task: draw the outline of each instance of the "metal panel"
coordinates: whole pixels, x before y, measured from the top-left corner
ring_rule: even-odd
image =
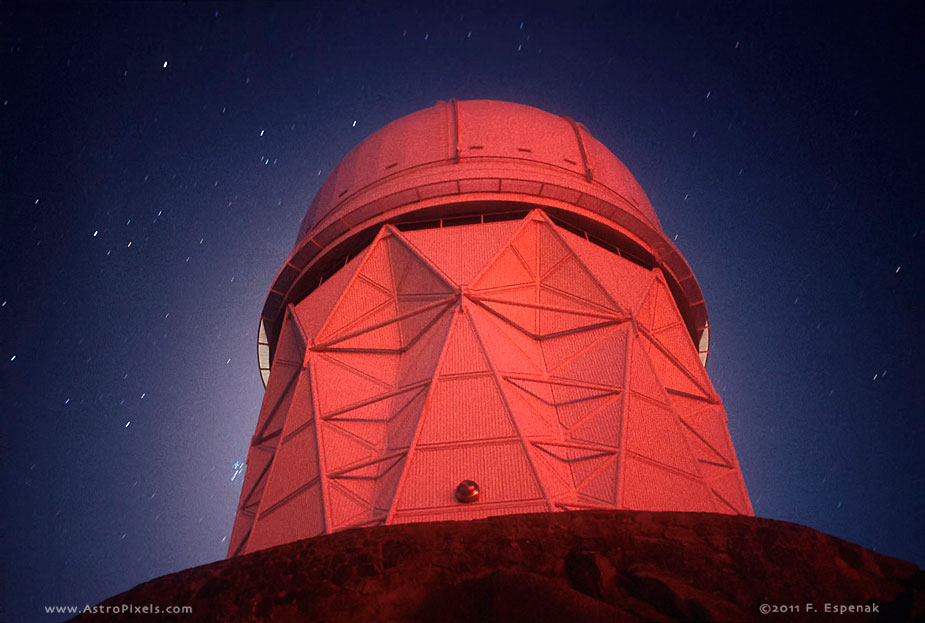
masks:
[[[308,240],[279,272],[264,309],[261,326],[261,369],[270,375],[252,443],[229,551],[232,555],[352,526],[594,507],[753,513],[719,400],[704,370],[694,341],[708,322],[700,290],[687,264],[661,230],[645,195],[622,164],[577,123],[527,107],[491,102],[450,102],[397,121],[363,142],[326,180],[299,235]],[[462,504],[453,493],[462,480],[476,480],[482,493],[478,501]],[[485,223],[486,216],[516,209],[527,215],[518,221]],[[408,224],[417,215],[430,222],[403,233],[384,223],[396,218]],[[527,211],[524,194],[561,220],[557,227],[543,210]],[[648,257],[645,268],[618,255],[627,250]]]

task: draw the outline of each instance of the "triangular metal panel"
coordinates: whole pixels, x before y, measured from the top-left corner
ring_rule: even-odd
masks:
[[[374,501],[374,511],[379,512],[388,513],[391,507],[394,502],[403,471],[404,466],[407,460],[407,456],[404,456],[380,476]]]
[[[706,462],[726,467],[732,467],[731,463],[723,456],[714,449],[700,436],[686,424],[684,420],[681,420],[684,433],[693,457],[701,463]]]
[[[400,367],[401,353],[388,353],[341,351],[326,351],[325,356],[352,370],[357,374],[374,379],[386,386],[394,386],[397,381]]]
[[[252,445],[275,447],[283,428],[292,400],[299,376],[300,368],[296,368],[291,374],[287,385],[271,392],[269,386],[267,391],[255,434],[252,439]],[[279,365],[280,371],[287,375],[290,370],[282,370],[289,366]],[[280,375],[280,385],[286,377]]]
[[[390,302],[371,311],[346,331],[342,331],[330,340],[318,343],[312,350],[322,350],[337,349],[342,350],[400,352],[402,348],[402,341],[397,317],[394,304]]]
[[[416,342],[424,331],[428,330],[448,308],[452,305],[452,301],[445,298],[434,301],[417,300],[399,300],[398,306],[403,318],[397,323],[400,329],[402,348],[406,348]]]
[[[361,269],[360,274],[350,284],[342,295],[324,328],[318,336],[317,341],[322,343],[334,339],[339,335],[372,324],[367,318],[374,317],[378,318],[384,317],[380,310],[384,307],[388,314],[395,315],[394,295],[364,278]]]
[[[639,308],[649,291],[654,278],[653,272],[623,258],[583,238],[557,227],[556,229],[562,238],[616,303],[622,312],[626,313]]]
[[[294,308],[294,312],[308,340],[314,340],[343,294],[345,289],[363,263],[369,249],[360,255],[354,258],[301,301]],[[375,242],[370,249],[375,249]]]
[[[668,400],[667,395],[660,379],[655,373],[655,369],[644,348],[644,338],[636,335],[631,335],[630,342],[631,353],[630,358],[630,368],[628,378],[629,388],[650,399],[667,404]]]
[[[371,446],[380,452],[384,450],[388,435],[388,420],[353,419],[337,417],[329,419],[328,421],[335,422],[337,427],[347,432]]]
[[[298,324],[289,311],[287,311],[276,347],[273,365],[280,364],[288,364],[301,367],[304,358],[306,346]]]
[[[437,296],[444,296],[454,293],[454,288],[448,283],[434,269],[429,266],[423,258],[414,253],[412,261],[409,261],[396,287],[396,292],[399,297],[426,296],[430,295]]]
[[[490,371],[488,361],[467,314],[464,312],[455,314],[454,322],[450,332],[443,361],[441,367],[440,374],[445,375],[484,372]]]
[[[659,344],[650,342],[650,338],[647,336],[639,339],[650,343],[647,346],[648,357],[657,373],[661,383],[665,388],[706,400],[711,400],[712,388],[708,385],[702,385],[695,381],[703,370],[699,358],[694,354],[695,361],[688,363],[694,363],[698,367],[693,370],[693,374],[673,357],[668,355]]]
[[[556,410],[559,421],[564,428],[569,429],[578,422],[604,407],[615,400],[617,396],[617,390],[588,390],[587,388],[572,386],[557,383],[551,385],[556,404]]]
[[[418,294],[439,294],[448,295],[453,293],[456,289],[430,265],[426,259],[416,253],[410,245],[400,237],[397,233],[388,239],[395,290],[397,296],[406,296]]]
[[[458,442],[469,442],[484,439],[495,439],[513,437],[516,433],[510,415],[494,378],[488,375],[467,378],[450,378],[438,380],[422,417],[421,429],[418,444],[422,446],[428,444]]]
[[[577,257],[570,251],[570,256],[559,262],[548,274],[544,275],[541,282],[543,286],[564,292],[576,298],[583,300],[586,304],[599,311],[609,311],[615,313],[620,313],[619,308],[611,298],[581,264]]]
[[[367,515],[372,515],[373,510],[373,501],[375,500],[377,488],[377,479],[367,477],[357,478],[336,476],[332,476],[328,479],[347,492],[357,500],[361,501]]]
[[[264,491],[261,498],[261,509],[270,508],[300,488],[317,478],[319,474],[318,465],[317,447],[314,428],[309,424],[282,441],[277,449]],[[320,514],[320,508],[315,511]]]
[[[538,246],[539,234],[539,228],[542,222],[538,212],[534,212],[527,216],[521,228],[512,238],[510,244],[527,268],[535,281],[539,273],[539,250]]]
[[[590,443],[616,448],[620,445],[623,411],[624,396],[615,396],[611,402],[597,411],[585,416],[579,421],[570,427],[568,432],[570,441]]]
[[[636,396],[630,396],[626,413],[625,450],[662,464],[667,465],[694,475],[698,474],[696,464],[687,445],[682,427],[676,415],[667,408]]]
[[[539,272],[540,280],[543,281],[553,270],[561,262],[570,256],[571,252],[562,241],[553,228],[553,225],[542,215],[543,220],[538,225],[539,267]]]
[[[401,358],[397,386],[402,387],[432,378],[446,339],[454,314],[450,307],[441,307],[442,311],[435,322],[403,353]]]
[[[707,483],[724,504],[730,506],[733,511],[739,514],[751,514],[751,510],[746,500],[746,494],[744,484],[737,469],[718,466],[707,463],[700,466]]]
[[[327,490],[332,523],[331,530],[336,530],[341,527],[352,523],[361,517],[371,515],[371,508],[342,487],[338,481],[331,480]]]
[[[684,325],[679,324],[665,328],[651,334],[654,339],[665,349],[695,383],[704,395],[709,396],[714,393],[710,382],[698,353]]]
[[[560,501],[568,496],[572,501],[576,501],[575,494],[575,488],[568,462],[559,459],[546,452],[539,451],[534,453],[534,460],[540,484],[550,498]]]
[[[503,250],[493,262],[489,265],[472,285],[472,291],[487,295],[496,290],[513,288],[527,284],[532,284],[537,281],[523,261],[512,248],[508,247]]]
[[[368,461],[376,457],[376,451],[368,444],[339,427],[337,423],[331,422],[321,422],[321,442],[324,448],[325,467],[328,473],[338,471],[354,465]]]
[[[578,488],[579,500],[590,501],[595,501],[603,505],[616,505],[617,499],[618,466],[616,456],[603,465],[594,473]]]
[[[522,297],[522,301],[503,301],[492,298],[483,298],[475,299],[478,304],[499,319],[531,338],[538,334],[537,321],[538,312],[533,301],[535,295],[532,288],[517,290],[518,297]],[[506,299],[513,299],[510,292]]]
[[[685,476],[679,473],[627,455],[623,460],[622,489],[623,507],[632,510],[644,510],[653,509],[694,512],[716,512],[718,508],[712,492],[702,479]]]
[[[457,285],[468,285],[478,273],[500,250],[509,240],[511,236],[521,225],[521,221],[505,221],[492,223],[401,232],[400,235],[432,262]]]
[[[314,387],[322,417],[368,401],[391,390],[391,386],[359,373],[353,368],[348,367],[322,353],[313,355]]]
[[[538,336],[542,338],[585,330],[597,327],[615,324],[613,319],[602,318],[573,312],[541,308],[538,310],[539,322]]]
[[[578,355],[556,369],[554,377],[617,388],[624,388],[627,349],[629,348],[629,324],[625,324],[582,351]]]
[[[569,465],[576,487],[580,488],[589,478],[599,470],[604,468],[605,464],[611,461],[615,460],[615,452],[608,450],[589,450],[584,448],[570,447],[567,451],[569,459]]]
[[[314,418],[314,409],[310,377],[307,369],[303,369],[300,374],[295,386],[292,398],[289,404],[284,428],[282,432],[284,440]]]
[[[688,416],[717,405],[717,403],[702,397],[697,397],[690,395],[679,393],[676,391],[669,390],[667,394],[671,407],[682,419]]]
[[[481,337],[494,369],[502,373],[539,374],[545,369],[541,347],[535,340],[478,306],[463,303],[474,328]]]
[[[517,427],[523,438],[530,440],[563,441],[561,434],[554,407],[525,392],[519,387],[508,379],[503,390]]]
[[[412,397],[407,403],[393,402],[393,409],[394,413],[389,422],[387,444],[386,450],[404,449],[410,446],[419,421],[428,395],[426,388],[422,387]]]
[[[367,251],[362,270],[362,275],[388,292],[395,292],[395,286],[393,278],[389,253],[389,243],[380,239],[392,237],[390,233],[383,228],[380,235]]]
[[[657,278],[650,287],[648,295],[643,303],[637,316],[638,322],[651,332],[683,322],[671,296],[670,292],[661,279]]]
[[[294,540],[313,537],[322,533],[324,529],[322,514],[318,511],[322,508],[320,486],[317,484],[301,491],[285,504],[276,508],[270,513],[260,517],[254,524],[243,553],[248,553]]]
[[[735,466],[734,453],[726,422],[725,414],[720,406],[714,406],[703,410],[686,414],[682,420],[711,450],[721,457],[720,462]]]
[[[547,370],[554,375],[558,374],[558,368],[587,348],[611,335],[620,329],[614,325],[590,329],[559,337],[553,337],[542,340],[541,345]]]
[[[251,446],[247,458],[248,469],[245,471],[244,478],[231,538],[230,551],[235,552],[242,551],[253,527],[254,521],[266,483],[270,465],[275,448],[266,448],[259,446]]]

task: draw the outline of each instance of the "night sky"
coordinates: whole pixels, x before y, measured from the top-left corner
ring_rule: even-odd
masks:
[[[90,605],[154,577],[225,557],[243,477],[235,464],[244,461],[263,394],[256,361],[256,328],[268,287],[290,250],[306,207],[326,176],[354,145],[391,120],[449,98],[512,100],[580,120],[627,165],[648,194],[664,226],[692,267],[706,298],[711,324],[710,376],[724,401],[734,442],[756,515],[800,523],[893,556],[925,564],[925,442],[923,137],[925,30],[921,3],[795,4],[658,2],[606,8],[567,2],[558,7],[534,5],[383,10],[372,5],[215,5],[195,3],[56,6],[0,5],[0,373],[2,509],[0,620],[42,620],[44,605]]]

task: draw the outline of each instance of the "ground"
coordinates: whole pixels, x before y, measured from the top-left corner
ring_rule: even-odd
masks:
[[[767,519],[706,513],[619,511],[585,511],[501,516],[481,520],[397,525],[349,530],[297,542],[159,577],[103,602],[102,606],[191,606],[192,613],[145,616],[143,620],[244,622],[333,621],[562,621],[713,620],[724,621],[773,620],[922,620],[925,616],[925,574],[914,564],[885,556],[806,527]],[[81,615],[78,622],[138,620],[138,613]]]

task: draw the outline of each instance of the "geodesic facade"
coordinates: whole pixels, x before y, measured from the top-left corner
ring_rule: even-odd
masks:
[[[457,178],[442,201],[416,193],[392,208],[380,196],[376,212],[355,204],[352,211],[333,200],[326,213],[368,211],[384,220],[347,228],[339,249],[355,249],[338,268],[325,267],[319,283],[303,294],[296,278],[285,278],[276,315],[265,308],[262,343],[273,352],[264,400],[252,444],[229,556],[346,528],[394,523],[471,519],[500,514],[614,508],[753,514],[719,399],[704,369],[706,323],[691,330],[698,317],[681,271],[628,227],[617,228],[608,242],[579,229],[593,212],[576,201],[570,209],[585,220],[561,220],[563,199],[524,197],[527,185],[486,202],[483,190],[463,191],[466,174],[458,154],[444,163]],[[495,102],[453,102],[458,133],[462,106],[486,104],[502,117],[520,114],[525,107]],[[274,287],[308,243],[322,249],[315,256],[337,255],[309,235],[301,238]],[[464,504],[453,493],[464,480],[478,483],[478,500]],[[318,232],[330,219],[318,214],[302,233]],[[579,145],[587,169],[583,184],[594,183],[585,145]],[[568,120],[580,144],[583,129]],[[381,152],[390,143],[379,136],[376,148]],[[644,223],[664,239],[657,222]],[[311,258],[298,270],[311,275]],[[362,243],[344,246],[351,234]],[[463,212],[464,218],[432,218]]]

